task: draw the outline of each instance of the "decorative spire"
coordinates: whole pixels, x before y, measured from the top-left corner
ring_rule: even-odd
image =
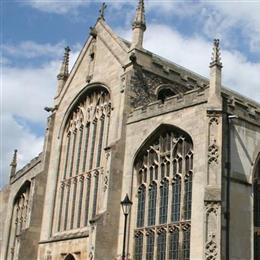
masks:
[[[221,58],[220,47],[219,43],[220,43],[219,39],[214,39],[213,44],[213,49],[211,61],[210,66],[211,67],[215,66],[215,65],[220,67],[221,69],[222,67]]]
[[[134,20],[132,24],[133,36],[132,44],[132,48],[142,48],[143,38],[144,31],[146,30],[145,14],[144,1],[145,0],[139,0],[138,7],[137,7],[135,16]]]
[[[221,109],[222,105],[221,91],[222,71],[222,67],[220,49],[219,39],[214,39],[214,42],[212,56],[210,64],[210,81],[209,92],[208,101],[209,107]]]
[[[146,30],[145,13],[144,4],[144,0],[139,0],[138,6],[136,10],[136,13],[135,18],[132,24],[132,27],[133,29],[138,28],[142,29],[144,31]]]
[[[102,3],[102,5],[99,11],[99,18],[97,19],[100,19],[105,20],[104,16],[105,12],[105,10],[107,7],[108,6],[104,3]]]
[[[11,164],[10,163],[11,169],[10,177],[11,179],[14,175],[15,176],[17,164],[17,149],[14,150],[13,158]]]
[[[68,70],[69,64],[69,52],[71,51],[69,47],[67,46],[64,50],[64,55],[62,63],[60,68],[60,72],[57,76],[58,80],[66,80],[69,74],[69,68]]]
[[[67,46],[64,51],[64,55],[63,60],[61,65],[59,74],[57,76],[58,82],[58,86],[57,95],[59,94],[65,83],[69,75],[69,52],[71,51],[69,47]]]

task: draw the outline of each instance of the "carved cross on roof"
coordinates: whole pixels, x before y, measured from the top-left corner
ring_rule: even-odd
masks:
[[[107,7],[108,6],[104,3],[103,3],[99,11],[99,15],[100,13],[99,18],[104,19],[105,10]]]

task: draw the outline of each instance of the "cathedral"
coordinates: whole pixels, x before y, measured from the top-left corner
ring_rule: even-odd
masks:
[[[260,104],[224,87],[221,80],[222,71],[220,40],[214,39],[211,61],[209,59],[209,77],[205,78],[193,72],[154,54],[143,48],[143,39],[146,28],[144,1],[139,0],[132,26],[132,38],[131,43],[117,36],[105,21],[103,4],[95,26],[90,28],[89,36],[74,65],[69,72],[70,47],[65,48],[63,60],[57,78],[57,90],[52,107],[44,108],[49,114],[42,152],[21,169],[17,170],[17,153],[16,149],[11,163],[10,182],[1,192],[1,223],[0,258],[6,260],[180,260],[260,260]]]

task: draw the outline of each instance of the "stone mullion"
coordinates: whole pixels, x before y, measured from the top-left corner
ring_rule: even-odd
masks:
[[[19,205],[20,204],[16,203],[13,208],[13,218],[11,222],[11,227],[10,242],[9,248],[11,256],[11,260],[13,259],[14,253],[15,243],[17,230],[18,224]]]
[[[89,179],[88,175],[84,176],[82,182],[83,180],[82,184],[83,188],[82,199],[82,203],[81,216],[80,223],[79,227],[83,227],[86,226],[86,219],[88,218],[87,216],[88,212],[87,207],[88,207],[87,200],[87,190]]]
[[[142,258],[145,259],[146,259],[146,254],[147,240],[147,235],[145,230],[143,230],[143,243],[142,254]]]
[[[19,226],[18,224],[18,228],[17,232],[18,230],[18,235],[20,235],[22,227],[21,228],[22,220],[21,222],[22,218],[23,203],[23,199],[24,198],[20,197],[19,202],[19,216],[18,220]]]
[[[98,136],[98,144],[97,151],[96,155],[97,153],[96,162],[96,167],[100,167],[102,159],[103,144],[104,136],[105,130],[104,132],[105,124],[105,117],[106,116],[102,115],[99,121],[100,121],[100,128]]]
[[[79,133],[78,142],[77,149],[77,153],[76,168],[75,174],[78,175],[79,173],[80,167],[80,163],[82,160],[82,147],[83,131],[84,127],[82,126],[80,126]]]
[[[57,229],[56,229],[58,233],[61,229],[62,213],[62,211],[64,203],[64,193],[65,185],[63,181],[60,185],[60,190],[58,199],[59,203],[57,204],[59,204],[59,208],[57,208],[57,217],[58,215],[57,222],[58,220],[57,225]]]
[[[157,187],[156,200],[156,214],[155,221],[155,225],[158,225],[159,223],[160,206],[160,182],[157,182],[156,189]]]
[[[148,216],[149,200],[149,187],[147,184],[145,187],[145,207],[144,211],[145,209],[144,218],[144,227],[148,226]]]
[[[86,180],[87,180],[86,189],[85,206],[85,213],[84,222],[87,226],[90,219],[92,206],[91,200],[92,198],[91,193],[92,195],[92,189],[93,177],[92,173],[89,173],[89,175]]]
[[[165,260],[169,259],[169,251],[170,247],[169,243],[170,239],[170,236],[171,232],[170,234],[169,229],[167,226],[166,233],[166,248],[165,246],[166,250],[165,255],[166,255],[166,259]]]
[[[69,177],[72,177],[74,174],[74,163],[75,155],[75,151],[77,136],[77,131],[78,133],[77,128],[73,133],[73,142],[71,152],[70,159],[71,157],[70,162],[69,173]]]
[[[69,166],[68,168],[69,164],[69,160],[70,156],[69,156],[71,148],[70,145],[71,147],[71,134],[70,132],[67,136],[66,152],[64,163],[63,174],[63,179],[66,179],[68,174]]]
[[[94,129],[95,131],[95,137],[93,147],[91,148],[93,152],[92,169],[96,169],[97,167],[97,157],[99,141],[99,138],[101,126],[101,121],[99,117],[97,120],[96,118],[96,129]]]
[[[70,185],[71,185],[70,181],[71,180],[67,181],[66,186],[66,193],[65,206],[62,218],[63,222],[63,230],[66,230],[67,229],[68,215],[69,206],[70,190]]]
[[[110,111],[111,113],[110,108],[111,110],[110,103],[107,108],[106,119],[107,117],[107,123],[105,135],[105,147],[109,146],[108,145],[109,134],[110,126],[110,119],[111,121],[110,113]]]
[[[94,158],[95,147],[96,135],[97,124],[97,120],[95,119],[91,124],[90,138],[89,141],[90,139],[89,152],[89,165],[88,169],[91,170],[92,170],[93,166]]]
[[[83,206],[84,190],[84,176],[80,175],[82,176],[79,176],[79,186],[77,194],[78,194],[77,205],[77,209],[75,219],[76,219],[75,226],[77,228],[79,228],[81,223],[82,223],[82,210]]]
[[[103,133],[102,146],[101,148],[100,163],[101,166],[104,164],[102,163],[105,157],[104,148],[108,147],[107,146],[107,137],[108,133],[109,123],[110,118],[109,118],[106,113],[104,116],[104,128]]]
[[[84,143],[83,147],[82,156],[83,160],[82,161],[82,173],[85,173],[86,168],[87,170],[87,165],[86,165],[88,160],[87,160],[89,155],[89,151],[90,135],[90,131],[91,125],[90,123],[86,123],[88,124],[83,128],[85,129],[84,134],[84,139],[83,143]]]
[[[75,210],[76,210],[76,205],[78,204],[77,200],[77,196],[78,192],[77,193],[78,185],[78,181],[77,177],[74,177],[73,180],[73,188],[71,204],[71,208],[70,213],[71,211],[70,225],[70,229],[73,229],[75,225],[74,226],[75,221],[77,218]]]
[[[22,197],[22,198],[21,202],[22,200],[21,207],[20,222],[20,234],[23,229],[23,221],[24,215],[25,201],[25,197],[23,192]]]
[[[92,196],[93,194],[92,203],[92,217],[93,219],[96,215],[98,211],[98,205],[99,189],[100,185],[99,184],[101,177],[100,179],[101,175],[100,177],[100,172],[96,171],[94,175],[95,175],[94,178],[93,185],[93,189]]]
[[[171,178],[168,184],[168,203],[167,218],[167,222],[168,224],[172,222],[172,215],[171,217],[172,209],[172,205],[173,193],[173,189],[172,180]]]
[[[184,227],[180,226],[179,231],[179,249],[178,256],[178,260],[183,260],[184,256],[183,258],[183,239],[184,237],[183,232],[183,228]]]
[[[94,171],[92,171],[91,174],[91,180],[90,187],[89,200],[88,215],[88,220],[90,221],[92,219],[93,211],[93,202],[94,194],[95,178]]]

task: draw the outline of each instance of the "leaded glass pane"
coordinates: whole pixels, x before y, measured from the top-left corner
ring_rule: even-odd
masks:
[[[145,208],[145,186],[141,186],[140,190],[139,188],[138,197],[138,203],[137,220],[137,227],[141,227],[144,226],[144,222]]]
[[[146,260],[153,260],[154,254],[154,242],[155,236],[153,232],[151,232],[147,237],[147,241],[146,256]]]
[[[172,219],[171,218],[172,222],[174,222],[179,221],[180,217],[180,210],[181,192],[181,179],[178,175],[172,186]]]
[[[157,185],[154,183],[153,183],[149,190],[149,197],[148,214],[148,226],[155,225],[156,213],[156,208],[157,190]]]
[[[184,230],[183,233],[183,260],[190,260],[190,229],[186,229],[188,230]]]
[[[68,134],[67,139],[66,154],[65,159],[64,172],[63,179],[65,179],[67,174],[67,170],[69,157],[70,146],[71,134]]]
[[[254,226],[256,227],[260,227],[260,184],[255,183],[254,188]]]
[[[160,224],[166,223],[167,221],[168,202],[168,189],[169,189],[168,185],[168,181],[164,181],[161,187],[160,188],[160,211],[159,220]]]
[[[192,195],[192,174],[188,175],[186,180],[185,181],[185,189],[184,206],[184,217],[187,221],[188,220],[191,218],[191,211]]]
[[[166,258],[166,232],[162,232],[158,235],[157,242],[157,260],[165,260]]]
[[[183,230],[184,225],[186,227],[190,225],[191,212],[193,155],[192,150],[192,141],[188,136],[177,131],[170,131],[168,127],[162,129],[158,135],[153,137],[140,152],[135,163],[135,167],[139,183],[137,209],[137,227],[136,234],[143,232],[149,232],[145,238],[145,249],[143,245],[143,236],[141,244],[136,237],[135,259],[142,259],[141,253],[146,251],[145,258],[147,260],[153,259],[160,260],[177,260],[179,259],[186,260],[190,258],[190,230]],[[144,225],[143,217],[144,215],[142,209],[144,204],[148,207],[147,217],[147,227],[154,226],[158,234],[155,235],[152,231]],[[142,194],[142,185],[148,181],[150,185],[147,195],[148,203],[145,204]],[[168,205],[169,195],[171,199],[170,211],[171,215],[170,220],[168,216]],[[168,222],[174,223],[174,230],[169,231]],[[158,179],[160,182],[160,187],[156,187]],[[168,192],[171,187],[171,194]]]
[[[143,236],[144,235],[140,234],[139,235],[135,237],[135,258],[133,259],[138,260],[142,260],[142,256],[143,242]]]
[[[176,230],[174,230],[171,234],[170,232],[169,247],[169,260],[178,260],[179,250],[179,232],[177,228]]]
[[[93,204],[92,215],[92,219],[96,214],[97,200],[98,188],[99,176],[98,173],[95,177],[94,191],[93,198]]]
[[[260,237],[259,233],[258,236],[255,232],[254,250],[254,260],[259,260],[260,258]]]

